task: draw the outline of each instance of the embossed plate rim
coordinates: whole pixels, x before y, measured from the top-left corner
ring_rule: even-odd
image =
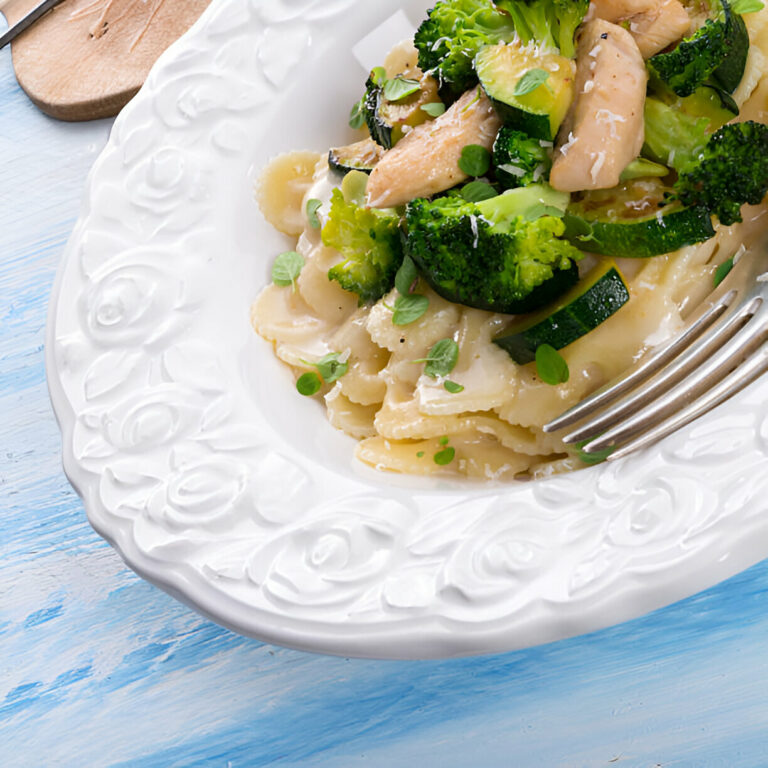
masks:
[[[127,284],[152,279],[148,250],[170,260],[183,258],[170,245],[176,215],[206,201],[206,164],[192,147],[209,118],[226,127],[219,138],[241,167],[251,155],[247,145],[236,148],[238,131],[265,121],[267,107],[216,105],[216,90],[182,93],[174,105],[161,99],[162,90],[206,55],[219,67],[217,89],[238,80],[226,43],[237,50],[238,39],[226,16],[243,17],[258,50],[281,19],[303,16],[311,32],[353,5],[355,0],[252,0],[215,0],[193,29],[162,56],[141,92],[116,121],[108,144],[89,176],[81,213],[56,276],[48,317],[46,363],[51,399],[62,430],[64,470],[83,499],[90,522],[136,572],[223,626],[266,641],[311,651],[379,658],[430,658],[504,651],[575,635],[629,619],[715,584],[768,556],[768,517],[755,511],[768,489],[759,479],[768,449],[766,382],[757,382],[732,402],[651,450],[624,461],[522,486],[414,491],[363,475],[345,475],[290,452],[271,426],[239,400],[224,416],[216,415],[216,403],[235,401],[245,386],[241,380],[222,393],[218,368],[201,384],[183,356],[207,339],[198,326],[207,302],[198,303],[178,339],[144,337],[137,358],[110,336],[125,318],[107,315],[89,330],[88,318],[136,298]],[[159,178],[147,195],[170,189],[156,243],[142,218],[108,227],[109,206],[146,204],[134,189],[123,201],[119,194],[129,173]],[[183,255],[198,282],[203,281],[208,231],[198,222],[186,228]],[[270,471],[318,494],[310,504],[288,493],[285,504],[276,502],[255,479]],[[155,135],[161,115],[193,129],[191,146],[175,143],[174,129]],[[186,509],[173,494],[190,488],[213,493],[208,507]],[[232,425],[239,413],[244,424],[264,430],[265,442],[253,448]],[[352,20],[380,18],[409,3],[360,7]],[[202,162],[201,176],[178,190],[172,185]],[[221,503],[210,487],[211,476],[232,494]],[[265,365],[264,348],[250,347],[244,353]],[[189,417],[181,401],[188,396],[201,402]],[[223,198],[213,194],[209,213],[214,219]],[[141,141],[163,139],[154,155]],[[120,227],[130,224],[138,233],[133,241]],[[233,373],[233,359],[211,361],[226,368]],[[719,473],[700,471],[701,464],[718,467]],[[132,389],[132,376],[140,376],[141,390]],[[80,291],[62,295],[65,284]],[[337,23],[334,39],[345,40]],[[284,45],[303,44],[299,35]]]

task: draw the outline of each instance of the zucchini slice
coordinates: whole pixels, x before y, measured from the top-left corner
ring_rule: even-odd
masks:
[[[431,117],[420,107],[433,103],[442,103],[438,94],[438,84],[431,76],[425,75],[420,79],[420,89],[410,96],[397,101],[389,101],[384,94],[384,87],[372,76],[367,80],[364,101],[364,114],[371,137],[385,149],[391,149],[410,129],[427,121]]]
[[[614,314],[629,300],[630,296],[626,283],[617,266],[613,260],[605,260],[554,305],[512,324],[503,335],[493,341],[508,353],[516,363],[523,365],[535,360],[536,349],[543,344],[548,344],[557,349],[562,349],[593,330]]]
[[[656,177],[630,180],[610,190],[600,190],[584,193],[581,199],[571,204],[565,216],[566,230],[563,236],[581,249],[592,253],[633,258],[644,258],[672,252],[682,247],[705,241],[715,235],[709,212],[703,206],[685,207],[677,201],[663,206],[665,194],[669,189]]]
[[[549,141],[553,141],[567,113],[573,99],[575,70],[574,62],[556,53],[544,53],[533,46],[521,46],[519,42],[485,47],[475,57],[475,66],[481,85],[505,124],[534,138]],[[516,95],[521,89],[521,79],[533,70],[547,73],[546,80],[529,92]]]
[[[681,97],[689,96],[699,87],[709,82],[730,94],[737,88],[743,76],[750,44],[746,26],[741,16],[733,12],[727,0],[721,0],[722,10],[715,18],[710,18],[689,37],[684,39],[671,51],[655,55],[647,61],[651,72]]]
[[[343,147],[331,149],[329,153],[329,164],[330,168],[344,175],[354,170],[369,174],[380,160],[384,153],[384,149],[370,138]]]
[[[723,5],[725,12],[725,55],[721,63],[714,71],[712,77],[714,83],[722,88],[729,94],[737,89],[743,77],[750,45],[748,31],[742,16],[732,12],[727,2],[723,0]]]

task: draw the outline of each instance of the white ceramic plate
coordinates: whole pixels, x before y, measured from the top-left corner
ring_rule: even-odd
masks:
[[[366,76],[357,59],[380,60],[384,49],[350,53],[355,44],[401,9],[416,23],[429,2],[320,0],[216,0],[191,32],[163,56],[141,92],[117,120],[109,144],[92,171],[81,215],[58,276],[49,317],[47,361],[52,400],[63,430],[65,471],[84,500],[90,521],[137,572],[225,626],[273,643],[346,655],[417,658],[502,651],[562,638],[626,620],[711,585],[768,556],[767,388],[764,381],[654,449],[630,459],[541,482],[511,486],[435,483],[368,472],[352,460],[353,442],[329,427],[319,404],[296,396],[290,375],[249,327],[248,307],[266,280],[272,257],[287,245],[262,219],[251,196],[255,172],[274,154],[296,148],[324,149],[344,140],[346,118]]]

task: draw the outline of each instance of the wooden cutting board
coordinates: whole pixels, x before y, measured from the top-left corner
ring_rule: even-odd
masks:
[[[65,0],[12,43],[12,59],[18,82],[34,103],[44,112],[56,118],[69,121],[91,120],[115,115],[137,92],[159,55],[197,20],[211,0]],[[13,24],[37,4],[37,0],[8,0],[1,8],[9,23]]]

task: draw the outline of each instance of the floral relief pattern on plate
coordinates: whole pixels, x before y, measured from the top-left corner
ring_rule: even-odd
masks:
[[[355,43],[401,8],[414,20],[428,8],[426,2],[364,4],[350,0],[215,0],[196,26],[161,58],[141,92],[117,120],[108,145],[92,171],[83,209],[57,278],[49,319],[47,361],[53,403],[64,434],[64,465],[94,524],[136,571],[230,628],[268,641],[337,654],[399,658],[437,657],[508,650],[606,627],[703,589],[768,556],[765,478],[768,412],[763,381],[654,449],[620,462],[528,484],[483,486],[375,476],[354,466],[351,442],[334,432],[315,403],[297,397],[291,382],[249,327],[248,306],[266,280],[270,260],[285,244],[260,218],[252,197],[253,172],[272,155],[298,146],[319,150],[337,140],[365,75],[349,52]],[[322,108],[322,121],[302,119]]]

